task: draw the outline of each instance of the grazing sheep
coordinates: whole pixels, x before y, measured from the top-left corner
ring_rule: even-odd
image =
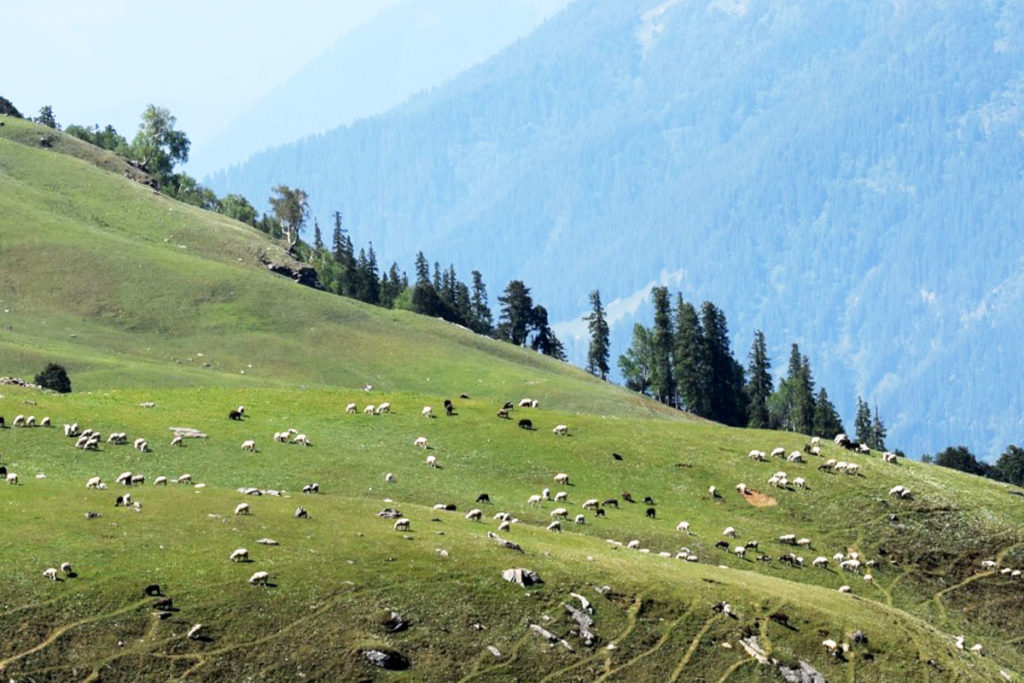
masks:
[[[408,531],[410,527],[411,521],[407,518],[403,517],[396,520],[392,528],[396,531]]]
[[[866,582],[871,583],[873,582],[873,575],[869,573],[863,576],[863,580]]]
[[[496,412],[496,417],[506,419],[510,419],[509,410],[504,408],[503,408]]]
[[[559,484],[564,485],[569,485],[569,475],[566,473],[559,473],[554,476],[554,481]]]
[[[57,574],[57,569],[52,567],[48,568],[42,573],[44,577],[49,579],[52,581],[58,581]]]
[[[871,450],[867,444],[862,443],[857,446],[856,451],[861,454],[870,455]]]
[[[155,478],[153,484],[156,485],[162,485],[166,486],[168,482],[168,478],[162,475]]]
[[[555,494],[554,499],[555,502],[562,502],[566,501],[568,495],[566,491],[560,491]]]
[[[234,510],[234,515],[248,515],[250,511],[249,503],[239,503]]]
[[[585,515],[581,514],[577,514],[574,519],[574,523],[580,525],[586,524],[585,523]]]
[[[313,483],[302,486],[302,492],[306,494],[310,494],[319,493],[319,487],[318,483]]]
[[[602,505],[606,506],[615,507],[617,510],[619,506],[617,498],[608,498],[603,501]]]
[[[482,510],[474,508],[472,509],[465,515],[465,519],[479,522],[482,517]]]
[[[736,556],[742,559],[745,559],[745,555],[747,548],[744,546],[734,546],[733,552]]]
[[[888,495],[891,496],[901,496],[906,487],[902,485],[896,485],[890,489]]]
[[[312,445],[308,438],[306,434],[301,433],[296,435],[292,441],[293,444],[299,444],[305,446],[310,446]]]
[[[568,509],[560,507],[553,510],[549,515],[554,518],[557,517],[563,518],[567,518],[568,514]]]
[[[998,562],[991,560],[986,560],[981,562],[981,568],[991,570],[996,568]]]
[[[292,515],[297,519],[308,519],[309,517],[308,511],[303,507],[299,506]]]
[[[437,468],[437,464],[436,457],[432,455],[428,455],[425,462],[428,466],[433,468]]]
[[[801,463],[805,462],[802,455],[799,451],[792,451],[787,457],[787,462],[797,462]]]
[[[983,649],[983,645],[979,643],[975,643],[970,649],[970,651],[976,654],[981,654]]]
[[[289,436],[288,432],[275,432],[273,436],[273,441],[275,442],[286,443]]]
[[[365,407],[363,411],[364,415],[374,415],[375,413],[375,406],[371,404]]]
[[[177,484],[192,484],[192,478],[191,474],[186,473],[181,475],[177,479]]]
[[[98,489],[102,482],[101,477],[97,476],[93,476],[87,480],[86,487],[88,489]]]
[[[528,430],[533,430],[532,420],[523,418],[518,421],[518,426],[523,429]]]
[[[6,476],[6,480],[7,484],[12,485],[18,485],[18,477],[17,473],[9,472]]]
[[[736,531],[734,527],[728,526],[723,530],[722,535],[734,538],[736,537]]]
[[[29,427],[35,427],[36,419],[34,415],[31,415],[25,418],[25,422],[24,426]]]
[[[357,406],[356,403],[348,403],[344,411],[349,414],[356,414],[357,410]]]
[[[71,575],[73,572],[72,565],[68,562],[63,562],[60,566],[61,572],[66,575]]]
[[[785,449],[781,446],[773,449],[770,454],[770,457],[785,458]]]
[[[256,443],[254,439],[249,439],[244,441],[241,445],[241,450],[249,451],[252,452],[256,452]]]
[[[708,494],[713,498],[717,498],[721,496],[718,494],[716,486],[713,485],[708,487]]]
[[[819,446],[812,446],[808,452],[812,455],[816,457],[822,457],[821,455],[821,451]]]
[[[428,447],[428,441],[426,437],[420,436],[414,440],[414,446],[419,447],[425,449]]]
[[[858,572],[861,564],[859,560],[855,559],[848,559],[840,562],[840,566],[842,569],[856,573]]]
[[[135,485],[144,484],[145,480],[145,475],[141,474],[132,475],[130,481],[131,485]]]
[[[432,408],[429,406],[424,406],[421,411],[421,416],[427,418],[432,418],[433,416]]]
[[[780,544],[795,545],[796,543],[796,534],[786,534],[779,536],[778,541]]]
[[[505,520],[500,523],[499,528],[498,526],[499,531],[509,531],[511,527],[511,520]]]
[[[528,505],[541,505],[541,500],[542,500],[541,496],[537,494],[534,494],[529,497],[528,501]]]
[[[12,423],[12,427],[20,427],[25,426],[25,416],[19,413],[14,419]]]
[[[822,641],[822,644],[830,654],[835,654],[838,649],[838,645],[836,641],[832,639],[827,639]]]
[[[850,593],[852,588],[848,585],[843,585],[838,588],[838,592],[843,593]]]
[[[561,532],[561,525],[560,521],[556,520],[549,524],[546,528],[547,531],[557,532]]]
[[[86,435],[81,435],[76,441],[74,445],[75,448],[83,448],[83,450],[90,439],[90,436]]]
[[[143,438],[140,437],[135,440],[133,446],[135,449],[141,452],[148,452],[149,450],[148,442]]]
[[[682,521],[676,526],[676,530],[680,532],[689,532],[690,528],[690,523],[687,521]]]
[[[597,509],[599,506],[599,501],[596,499],[588,499],[580,506],[584,509]]]
[[[569,431],[568,426],[564,424],[559,424],[554,427],[552,431],[556,435],[568,435]]]
[[[248,551],[246,548],[238,548],[231,553],[229,560],[232,562],[246,562],[249,560]]]
[[[488,493],[481,493],[476,498],[475,502],[480,503],[491,503],[490,498]]]
[[[646,518],[653,519],[656,517],[656,508],[652,507],[648,507],[645,511]]]
[[[597,508],[595,511],[595,516],[598,517],[605,517],[606,515],[605,510],[602,508]]]
[[[180,435],[174,436],[169,445],[173,447],[178,445],[179,447],[183,445],[183,437]]]
[[[49,416],[46,416],[41,419],[40,424],[41,427],[50,427],[51,425],[51,420]],[[1,421],[3,419],[1,418],[0,418]]]
[[[393,483],[396,479],[394,474],[389,472],[385,476],[385,481],[389,483]]]
[[[802,477],[796,477],[793,482],[797,488],[806,489],[806,480]]]
[[[801,546],[799,547],[809,548],[811,544],[811,540],[808,538],[801,538],[796,540],[796,545]]]
[[[747,495],[748,489],[745,483],[740,483],[735,486],[737,492],[741,495]]]
[[[389,414],[391,406],[390,402],[383,402],[379,404],[374,412],[376,415]]]
[[[758,450],[754,449],[756,450],[751,450],[748,454],[748,458],[757,461],[765,461],[767,457],[763,451]]]
[[[882,457],[883,461],[889,463],[896,464],[898,460],[898,457],[896,453],[885,451],[887,452],[883,452]]]
[[[266,571],[258,571],[253,574],[248,581],[252,585],[259,585],[266,586],[269,581],[269,573]]]
[[[533,401],[532,399],[528,398],[522,398],[519,403],[519,407],[532,407]]]
[[[131,482],[132,473],[129,471],[124,471],[115,479],[115,483],[130,486]]]
[[[543,500],[551,500],[550,493],[550,489],[548,488],[544,488],[543,490],[542,488],[541,496]]]

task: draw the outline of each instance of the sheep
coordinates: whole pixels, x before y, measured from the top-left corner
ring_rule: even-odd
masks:
[[[356,414],[357,410],[357,406],[356,403],[348,403],[344,411],[348,414]]]
[[[543,500],[548,501],[546,500],[551,500],[550,493],[550,489],[545,487],[546,488],[542,489],[541,496]]]
[[[238,548],[231,553],[229,560],[232,562],[246,562],[249,560],[248,551],[246,548]]]
[[[179,447],[183,445],[183,435],[178,435],[174,437],[170,443],[170,446],[174,447],[175,446],[179,446]]]
[[[88,489],[98,489],[102,481],[101,477],[97,476],[93,476],[87,480],[86,487]]]
[[[9,472],[6,476],[6,480],[7,484],[12,485],[18,485],[18,477],[17,473]]]
[[[302,492],[306,494],[310,494],[319,493],[319,487],[318,483],[310,483],[302,487]]]
[[[574,519],[574,523],[580,525],[586,524],[585,523],[585,515],[581,514],[577,514]]]
[[[566,501],[568,495],[566,491],[560,491],[555,494],[554,499],[555,502],[562,502]]]
[[[485,492],[478,495],[474,502],[481,503],[491,503],[490,499],[489,494]]]
[[[177,479],[177,484],[192,484],[192,478],[191,474],[186,473],[181,475]]]
[[[509,410],[504,408],[503,408],[496,412],[496,417],[506,419],[510,419]]]
[[[811,540],[808,538],[798,538],[795,543],[800,547],[809,548],[811,544]]]
[[[45,569],[42,575],[46,578],[52,581],[58,581],[57,574],[57,569],[52,567]]]
[[[648,507],[645,511],[645,516],[650,519],[654,519],[656,516],[656,508],[652,507]]]
[[[131,480],[132,474],[130,471],[125,471],[120,474],[115,480],[115,484],[116,483],[128,486],[131,484]]]
[[[167,486],[168,480],[166,476],[161,475],[156,477],[153,482],[154,485],[162,485]]]
[[[244,441],[241,445],[241,450],[252,452],[256,452],[256,443],[254,439],[249,439]]]
[[[747,548],[744,546],[734,546],[733,553],[738,557],[745,560],[745,555]]]
[[[773,449],[770,454],[770,458],[771,457],[785,458],[785,449],[781,446]]]
[[[229,419],[238,421],[243,419],[243,414],[240,410],[234,409],[230,411],[228,415]]]
[[[561,507],[551,510],[550,516],[553,518],[567,518],[568,514],[568,509]]]
[[[563,424],[559,424],[554,427],[552,431],[554,435],[569,435],[569,429],[567,425]]]
[[[51,418],[48,416],[46,416],[41,419],[40,424],[41,427],[50,427],[51,425]]]
[[[251,576],[248,581],[252,585],[259,585],[266,586],[269,581],[269,573],[266,571],[258,571]]]
[[[388,472],[385,476],[385,482],[392,483],[394,483],[396,479],[394,474],[390,472]]]
[[[25,425],[25,416],[19,413],[14,419],[12,423],[12,427],[21,427]]]
[[[60,566],[61,572],[66,575],[71,575],[73,572],[72,565],[68,562],[63,562]]]
[[[856,447],[857,452],[862,454],[869,455],[871,451],[869,445],[862,443]]]
[[[682,521],[676,526],[676,530],[680,532],[689,532],[690,528],[690,523],[687,521]]]
[[[432,455],[428,455],[425,462],[429,467],[436,468],[438,467],[436,457]]]
[[[832,639],[827,639],[822,641],[822,644],[830,654],[835,654],[838,649],[838,645],[836,641]]]
[[[524,398],[519,401],[519,407],[533,407],[533,399],[528,398]]]
[[[527,430],[533,430],[532,420],[523,418],[518,421],[518,427]]]
[[[848,585],[843,585],[838,588],[838,592],[843,593],[850,593],[852,588]]]
[[[273,442],[286,443],[289,436],[288,432],[275,432],[273,436]]]
[[[309,517],[308,511],[303,507],[299,506],[292,515],[297,519],[308,519]]]
[[[863,580],[866,582],[871,583],[873,582],[873,575],[869,573],[868,573],[863,576]]]
[[[374,415],[375,413],[375,406],[371,404],[365,407],[363,411],[364,415]]]
[[[778,543],[789,545],[796,545],[796,534],[785,534],[778,537]]]
[[[454,410],[454,406],[449,399],[445,399],[444,405],[445,411],[446,416],[455,416]]]
[[[717,487],[713,485],[708,487],[708,493],[712,498],[716,498],[720,497],[717,491]]]
[[[890,497],[897,496],[902,497],[903,491],[907,490],[905,486],[901,485],[896,485],[889,490],[888,494]]]
[[[292,441],[293,444],[299,444],[307,447],[312,445],[308,438],[306,434],[302,433],[296,435]]]
[[[130,483],[133,485],[139,485],[144,484],[145,480],[145,475],[141,474],[136,474],[131,476]]]
[[[827,568],[828,564],[828,558],[823,556],[818,556],[812,561],[812,565],[816,567]]]
[[[970,651],[976,654],[981,654],[983,649],[983,645],[979,643],[975,643],[970,649]]]
[[[424,406],[421,411],[421,416],[427,418],[432,418],[433,416],[432,408],[429,406]]]
[[[511,520],[503,520],[500,524],[498,528],[499,531],[509,531],[511,527]]]
[[[25,425],[23,426],[30,427],[35,427],[36,419],[34,415],[29,415],[25,420]]]
[[[501,511],[497,513],[491,518],[494,520],[506,521],[510,519],[511,515],[506,512]]]
[[[391,406],[390,402],[383,402],[379,404],[374,412],[375,415],[389,414]]]
[[[566,473],[558,473],[553,478],[556,483],[563,485],[569,485],[569,475]]]
[[[537,494],[534,494],[529,497],[528,501],[528,505],[541,505],[541,496]]]
[[[609,498],[604,500],[602,504],[605,506],[615,507],[617,510],[619,506],[618,500],[614,498]]]
[[[248,515],[250,511],[249,503],[239,503],[234,510],[234,515]]]
[[[134,441],[133,448],[141,452],[148,452],[149,449],[147,439],[139,437]]]
[[[736,537],[736,531],[734,527],[728,526],[722,531],[722,535],[734,538]]]
[[[848,559],[840,562],[840,567],[846,571],[850,571],[855,573],[859,571],[860,565],[860,561],[856,559]]]
[[[882,454],[882,458],[884,462],[890,463],[892,464],[896,464],[898,460],[898,456],[895,453],[886,451]]]
[[[595,516],[598,517],[605,517],[606,513],[604,509],[602,508],[597,508],[595,511]]]
[[[547,531],[557,532],[561,532],[561,524],[559,520],[555,520],[549,524],[546,528]]]
[[[845,556],[842,552],[838,552],[834,554],[833,559],[834,560],[838,562],[842,562],[845,558]]]
[[[580,506],[584,509],[596,509],[599,507],[599,503],[598,499],[588,499]]]
[[[414,440],[413,444],[417,447],[425,449],[428,447],[428,442],[427,437],[421,436]]]
[[[748,454],[748,458],[757,461],[765,461],[767,456],[763,451],[758,450],[754,449],[756,450],[751,450]]]
[[[72,437],[77,436],[77,423],[73,424],[64,423],[63,428],[65,437]]]
[[[859,469],[859,465],[854,463],[848,463],[845,469],[845,473],[849,475],[854,475],[858,474]]]
[[[812,455],[816,457],[822,457],[821,454],[821,450],[819,446],[812,446],[808,452]]]
[[[483,514],[482,510],[474,508],[469,511],[465,516],[465,519],[472,521],[480,522]]]
[[[410,527],[411,521],[407,518],[403,517],[398,519],[394,522],[393,529],[396,531],[408,531]]]
[[[745,483],[740,483],[735,486],[737,492],[742,496],[747,495],[748,489]]]
[[[797,488],[804,489],[806,488],[806,480],[802,477],[796,477],[793,482],[793,483]]]
[[[991,560],[986,560],[981,562],[981,567],[984,569],[992,570],[996,568],[998,562]]]
[[[787,457],[787,462],[797,462],[801,463],[805,462],[802,455],[799,451],[792,451]]]
[[[83,448],[83,450],[90,439],[90,436],[82,435],[76,441],[74,445],[75,448]]]

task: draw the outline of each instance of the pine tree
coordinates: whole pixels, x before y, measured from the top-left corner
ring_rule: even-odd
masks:
[[[652,379],[652,388],[656,398],[661,402],[676,406],[677,389],[671,361],[674,335],[669,306],[669,297],[667,287],[654,287],[651,292],[654,306],[654,322],[652,330],[652,344],[654,356],[654,375]]]
[[[610,351],[610,332],[598,290],[592,290],[589,295],[592,312],[583,318],[588,324],[590,339],[588,350],[586,370],[606,381],[610,369],[608,364]]]
[[[867,443],[871,449],[885,451],[885,438],[887,434],[887,430],[880,418],[876,405],[871,427],[871,438]]]
[[[532,321],[533,305],[529,290],[521,280],[514,280],[509,282],[502,296],[497,299],[501,305],[497,334],[498,338],[520,346],[525,346]]]
[[[379,276],[377,258],[372,243],[370,243],[368,249],[366,262],[361,279],[365,292],[365,298],[362,300],[372,304],[378,304],[380,299]]]
[[[324,245],[321,230],[318,221],[314,219],[314,241],[313,245],[315,250],[321,251],[324,249]]]
[[[815,400],[813,425],[811,433],[832,440],[836,435],[845,431],[838,413],[828,397],[826,390],[823,386],[819,391]]]
[[[536,332],[530,344],[532,349],[546,355],[564,361],[566,360],[563,346],[549,326],[548,314],[544,306],[538,305],[533,308],[531,325]]]
[[[428,262],[422,251],[418,251],[415,260],[416,280],[416,284],[425,283],[429,283],[430,279],[429,268]]]
[[[649,393],[653,371],[653,358],[652,335],[643,325],[636,323],[633,329],[633,336],[631,345],[625,354],[619,356],[618,364],[627,388],[642,393]]]
[[[747,385],[748,407],[748,427],[764,429],[769,428],[768,400],[773,392],[773,381],[770,372],[771,364],[767,354],[765,336],[761,330],[756,330],[748,359],[748,380]]]
[[[682,407],[696,415],[707,417],[711,415],[710,396],[710,386],[711,378],[704,341],[704,333],[696,309],[677,293],[675,317],[676,336],[673,352],[673,365],[675,369],[679,396]]]
[[[480,272],[475,270],[472,273],[472,284],[471,305],[470,328],[480,334],[491,334],[493,322],[492,314],[487,301],[487,291]]]
[[[340,263],[342,259],[343,239],[342,216],[339,211],[335,211],[332,215],[333,219],[332,248],[332,253],[335,261]]]
[[[857,401],[857,407],[854,426],[855,428],[857,442],[868,444],[872,437],[872,429],[871,412],[867,403],[858,394]]]
[[[702,304],[701,321],[704,335],[703,340],[710,373],[710,418],[731,426],[740,426],[746,424],[746,399],[744,393],[743,368],[734,358],[731,352],[727,324],[724,313],[708,300]]]

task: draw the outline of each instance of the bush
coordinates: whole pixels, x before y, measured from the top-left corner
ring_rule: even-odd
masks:
[[[54,363],[50,363],[35,378],[35,383],[44,388],[53,390],[62,393],[71,393],[71,382],[64,367]]]

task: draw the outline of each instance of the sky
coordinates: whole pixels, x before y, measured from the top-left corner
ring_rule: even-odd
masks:
[[[187,132],[194,145],[213,136],[245,106],[286,80],[290,75],[345,34],[399,0],[290,0],[286,3],[263,0],[182,0],[163,4],[124,0],[0,0],[0,45],[4,46],[5,64],[0,73],[0,92],[26,116],[36,116],[41,105],[51,105],[60,124],[111,124],[131,140],[144,107],[150,103],[166,107],[178,118],[178,128]]]

